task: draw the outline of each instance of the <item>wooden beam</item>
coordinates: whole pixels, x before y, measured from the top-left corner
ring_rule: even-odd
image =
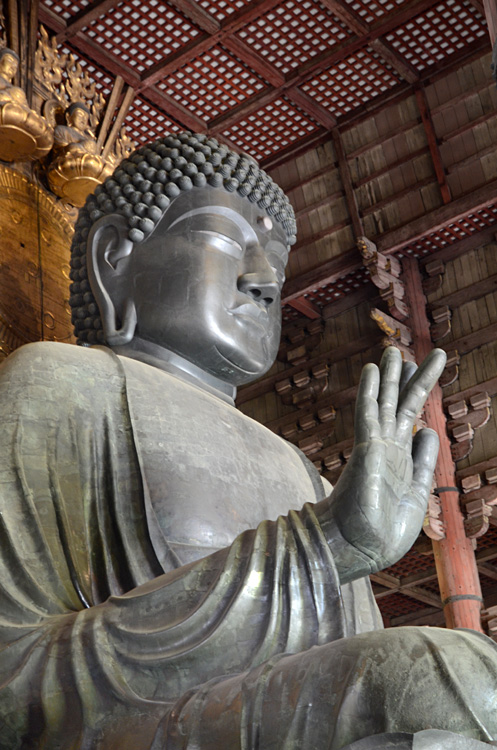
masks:
[[[497,580],[497,568],[487,563],[477,563],[478,572],[493,580]]]
[[[399,11],[389,14],[385,19],[373,24],[367,34],[350,41],[335,45],[330,49],[306,62],[295,72],[289,74],[283,85],[274,88],[268,95],[271,102],[285,94],[286,89],[295,87],[312,78],[318,73],[361,49],[374,40],[389,33],[396,28],[433,5],[433,0],[412,0],[404,5]],[[243,120],[255,110],[251,98],[237,108],[235,115],[232,110],[214,119],[209,125],[209,130],[214,133],[230,127],[236,122]],[[179,67],[178,60],[173,61],[175,67],[171,68],[172,56],[163,63],[159,63],[148,70],[142,79],[143,86],[147,86],[158,81],[171,70]],[[210,38],[212,45],[226,35],[226,26],[220,32]],[[195,48],[195,56],[200,53]],[[192,57],[191,50],[188,59]]]
[[[273,65],[264,59],[265,58],[255,51],[237,36],[226,36],[223,41],[223,46],[235,55],[266,81],[274,87],[280,86],[284,83],[285,79],[284,75]]]
[[[438,141],[435,131],[428,103],[424,89],[421,85],[415,86],[415,94],[419,110],[422,120],[431,156],[433,166],[439,186],[442,199],[445,204],[451,202],[451,195],[449,187],[446,180],[446,175],[439,148]]]
[[[120,0],[94,0],[74,15],[64,29],[57,34],[56,41],[58,45],[67,40],[73,37],[81,30],[89,26],[112,9],[117,6]]]
[[[368,282],[353,292],[344,295],[333,302],[331,302],[322,309],[322,316],[325,321],[341,314],[346,311],[355,307],[367,300],[375,307],[379,299],[377,296],[377,289],[372,282]]]
[[[314,118],[318,123],[329,130],[331,130],[336,126],[337,122],[336,118],[325,108],[307,94],[296,87],[292,87],[286,90],[287,97],[307,114]]]
[[[433,546],[440,590],[448,628],[465,627],[482,632],[480,612],[481,608],[481,591],[472,542],[466,537],[462,513],[459,506],[459,491],[448,489],[456,487],[455,467],[451,454],[451,447],[446,428],[446,419],[443,408],[442,388],[437,383],[429,395],[424,410],[425,423],[438,433],[440,441],[439,455],[435,472],[435,480],[438,487],[448,488],[439,496],[446,536],[442,541],[433,541]],[[410,313],[409,321],[413,339],[413,346],[417,361],[421,362],[433,348],[430,336],[430,327],[426,312],[426,299],[423,292],[421,275],[417,261],[413,258],[404,258],[402,262],[402,279],[406,293],[406,300]]]
[[[206,10],[195,0],[169,0],[169,3],[174,6],[184,15],[192,21],[197,27],[210,34],[214,34],[220,30],[221,25],[213,15]]]
[[[497,338],[497,322],[472,333],[454,340],[442,347],[448,352],[455,350],[460,354],[466,354],[484,345],[493,341]]]
[[[363,262],[356,248],[351,248],[335,258],[287,280],[283,288],[282,304],[286,304],[291,299],[334,282],[340,278],[354,272],[363,266]],[[497,229],[497,220],[496,224],[486,228],[420,259],[420,264],[423,265],[435,259],[447,261],[465,254],[471,250],[482,246],[495,240]],[[379,247],[386,237],[393,236],[396,244],[393,251],[399,250],[410,241],[408,237],[401,243],[397,244],[398,236],[396,229],[392,233],[378,236],[373,240]],[[403,234],[408,234],[410,225],[415,223],[414,232],[418,229],[418,219],[400,228]],[[388,245],[386,241],[383,251],[388,254]],[[452,201],[452,207],[458,201]],[[427,229],[422,236],[431,230]],[[450,219],[445,222],[449,223]]]
[[[388,254],[398,251],[407,244],[420,239],[430,233],[443,228],[446,224],[455,222],[469,214],[484,208],[497,200],[497,180],[493,180],[477,189],[454,200],[450,203],[425,214],[403,226],[386,233],[375,239],[379,251]]]
[[[166,94],[156,87],[149,87],[144,94],[147,99],[160,109],[161,109],[174,119],[187,128],[196,132],[202,132],[206,130],[206,122],[178,102],[172,97]]]
[[[332,130],[333,141],[341,178],[346,198],[346,201],[352,223],[354,234],[356,240],[365,233],[363,223],[359,211],[357,199],[354,190],[350,170],[342,140],[341,135],[338,129]]]
[[[402,57],[399,53],[382,39],[377,39],[371,42],[371,48],[396,71],[403,78],[407,81],[412,84],[420,80],[420,75],[406,59]]]
[[[289,305],[306,316],[307,318],[314,319],[321,319],[321,310],[316,304],[302,296],[302,297],[293,299],[288,302]]]
[[[232,15],[222,23],[221,28],[215,34],[205,34],[195,39],[185,47],[153,65],[143,75],[141,81],[141,90],[145,89],[163,79],[168,73],[176,71],[185,64],[227,38],[259,16],[270,10],[281,2],[281,0],[253,0],[248,5]]]
[[[427,306],[430,311],[440,307],[447,306],[454,309],[459,307],[467,302],[476,300],[484,296],[497,290],[497,274],[485,278],[478,282],[468,285],[457,291],[436,300]]]
[[[419,260],[421,265],[425,265],[435,259],[440,260],[444,262],[453,260],[461,256],[474,249],[495,241],[497,230],[497,218],[496,224],[486,227],[482,230],[466,237],[458,241],[424,257]]]

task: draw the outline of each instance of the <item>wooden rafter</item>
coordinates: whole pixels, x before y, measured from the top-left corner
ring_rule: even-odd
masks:
[[[415,88],[416,99],[424,128],[427,140],[432,162],[439,186],[442,199],[444,203],[449,203],[451,199],[450,189],[447,183],[445,171],[440,152],[438,141],[432,119],[425,91],[421,85],[417,85]]]

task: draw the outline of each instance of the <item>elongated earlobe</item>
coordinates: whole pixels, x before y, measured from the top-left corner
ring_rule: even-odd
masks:
[[[117,214],[101,217],[93,227],[88,237],[87,256],[88,274],[92,291],[99,309],[106,341],[111,347],[127,344],[134,338],[137,322],[136,308],[132,296],[132,285],[129,278],[131,271],[131,257],[134,243],[127,237],[129,228],[125,219]]]

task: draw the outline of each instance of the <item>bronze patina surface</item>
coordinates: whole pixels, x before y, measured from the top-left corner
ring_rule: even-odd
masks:
[[[411,547],[423,520],[437,449],[437,435],[425,429],[412,438],[414,417],[443,368],[444,354],[436,349],[416,372],[394,349],[387,350],[380,366],[365,367],[357,399],[355,447],[346,469],[329,498],[313,466],[289,444],[234,409],[235,387],[267,372],[276,355],[280,330],[280,291],[296,221],[284,195],[250,158],[236,155],[210,138],[181,134],[140,149],[85,203],[73,240],[71,302],[76,333],[84,348],[54,343],[30,344],[8,357],[1,370],[0,598],[1,748],[177,750],[296,750],[303,747],[319,750],[475,750],[497,739],[497,651],[494,643],[481,634],[420,627],[383,631],[366,575],[391,565]]]

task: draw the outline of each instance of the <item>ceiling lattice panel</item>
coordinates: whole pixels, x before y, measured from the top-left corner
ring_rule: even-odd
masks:
[[[358,52],[324,71],[315,78],[304,84],[301,88],[321,105],[327,107],[336,117],[360,106],[364,100],[370,100],[399,83],[401,79],[391,66],[384,62],[370,48]]]
[[[158,0],[149,0],[145,3],[135,0],[131,2],[118,5],[90,26],[87,30],[87,35],[112,54],[119,56],[124,63],[142,73],[151,65],[169,55],[178,52],[201,33],[188,19],[165,3]]]
[[[287,147],[296,141],[319,129],[318,124],[290,102],[283,98],[268,105],[263,109],[248,117],[225,132],[226,137],[243,151],[247,151],[257,159],[261,160],[279,150]]]
[[[212,15],[216,17],[218,21],[222,22],[228,18],[237,11],[239,11],[246,7],[252,0],[197,0],[199,5]]]
[[[458,2],[454,0],[447,0],[436,5],[425,12],[420,14],[386,37],[387,41],[414,66],[419,70],[432,66],[460,50],[480,37],[488,33],[484,20],[475,8],[467,2]]]
[[[399,9],[409,1],[407,0],[344,0],[350,8],[360,19],[369,24],[371,24],[388,16],[390,13]]]
[[[83,10],[88,7],[88,0],[45,0],[45,5],[51,9],[55,13],[67,22],[78,12]]]
[[[219,44],[166,78],[158,87],[185,107],[189,107],[197,115],[206,119],[214,118],[264,89],[268,85],[246,65],[220,46]]]
[[[449,224],[443,228],[405,246],[399,256],[408,255],[418,258],[443,248],[447,247],[456,242],[480,231],[486,227],[491,226],[497,223],[497,203],[492,203],[487,208],[468,215],[456,222]]]
[[[158,115],[182,127],[207,130],[243,150],[250,150],[267,164],[321,138],[342,118],[361,115],[365,105],[379,106],[391,93],[409,90],[415,78],[437,73],[442,65],[459,65],[463,54],[472,55],[476,46],[485,49],[486,22],[471,0],[420,1],[406,0],[209,0],[109,0],[99,3],[83,0],[40,0],[40,19],[49,32],[61,35],[67,45],[93,60],[112,82],[118,74],[138,92],[133,111],[138,123],[131,130],[141,133],[149,112],[147,102],[153,102]]]
[[[125,122],[129,136],[139,145],[144,144],[157,139],[167,133],[177,132],[183,129],[180,125],[171,118],[165,115],[147,101],[137,98],[133,103]]]
[[[239,37],[268,61],[285,73],[301,65],[319,53],[331,50],[333,46],[350,38],[352,33],[329,11],[316,0],[286,0],[271,11],[261,16],[254,22],[239,32]]]

